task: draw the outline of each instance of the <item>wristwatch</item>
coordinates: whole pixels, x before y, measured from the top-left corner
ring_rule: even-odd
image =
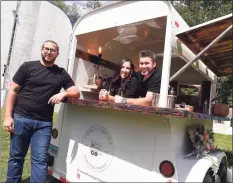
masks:
[[[123,98],[121,102],[123,104],[127,104],[127,99],[125,98]]]

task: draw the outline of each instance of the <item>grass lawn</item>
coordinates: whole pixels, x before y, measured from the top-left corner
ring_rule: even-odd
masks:
[[[229,135],[216,134],[214,135],[215,137],[215,143],[213,144],[217,145],[220,149],[228,150],[232,151],[232,138],[233,136]]]
[[[9,153],[9,133],[8,133],[4,131],[3,132],[2,125],[4,114],[4,112],[1,108],[1,142],[0,140],[1,148],[1,156],[0,160],[1,170],[0,168],[1,174],[1,182],[5,182],[7,166],[7,162]],[[215,145],[218,145],[219,148],[232,151],[232,136],[229,135],[215,134]],[[29,160],[30,154],[30,150],[26,158],[24,168],[23,177],[24,183],[29,182],[30,172],[30,158]],[[56,121],[57,115],[56,113],[54,116],[54,122]]]

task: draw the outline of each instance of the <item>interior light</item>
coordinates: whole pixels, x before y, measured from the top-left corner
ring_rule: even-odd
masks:
[[[148,30],[146,28],[144,31],[144,37],[147,37],[148,35]]]
[[[98,53],[101,54],[102,52],[102,48],[103,47],[99,46]]]

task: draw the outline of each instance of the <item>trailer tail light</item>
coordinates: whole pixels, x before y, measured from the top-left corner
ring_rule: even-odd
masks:
[[[169,178],[173,176],[175,172],[175,169],[173,165],[170,161],[164,160],[166,161],[162,161],[160,164],[159,168],[160,172],[164,177]]]
[[[56,139],[58,135],[58,131],[55,127],[52,131],[52,136],[55,140]]]

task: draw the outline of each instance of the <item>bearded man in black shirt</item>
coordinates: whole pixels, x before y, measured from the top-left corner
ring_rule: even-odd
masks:
[[[54,110],[54,105],[59,103],[67,97],[79,98],[80,95],[73,81],[65,69],[61,68],[54,64],[56,59],[59,54],[59,47],[55,41],[48,40],[44,42],[41,51],[42,60],[25,62],[20,67],[14,76],[12,81],[10,87],[6,101],[5,117],[3,126],[6,131],[10,133],[11,137],[10,144],[10,156],[8,161],[7,182],[21,182],[24,160],[30,143],[31,148],[31,171],[30,182],[46,182],[47,172],[47,159],[49,146],[51,137],[53,112]],[[59,92],[63,87],[65,92]]]
[[[139,76],[141,82],[140,85],[140,97],[142,98],[133,99],[135,98],[124,98],[120,96],[116,95],[115,98],[115,103],[131,104],[138,105],[147,106],[151,106],[152,104],[153,97],[153,93],[160,93],[161,79],[161,71],[156,70],[156,54],[149,50],[144,50],[139,53],[139,67],[140,71]]]

